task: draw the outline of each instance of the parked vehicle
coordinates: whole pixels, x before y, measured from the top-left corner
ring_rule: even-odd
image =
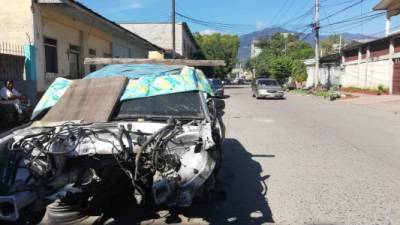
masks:
[[[272,79],[260,78],[262,79],[255,79],[253,80],[251,85],[252,91],[252,96],[258,98],[256,99],[263,98],[284,98],[284,91],[283,91],[281,86],[280,85],[276,80]]]
[[[11,128],[25,123],[29,121],[30,118],[31,106],[28,100],[20,101],[22,100],[0,100],[0,126],[6,128]]]
[[[93,211],[103,210],[102,206],[112,205],[115,199],[125,199],[132,195],[137,204],[160,204],[170,206],[191,206],[194,196],[202,193],[206,195],[214,188],[216,174],[221,165],[222,145],[225,135],[225,129],[222,119],[225,104],[223,100],[213,97],[210,85],[202,72],[191,67],[181,66],[149,65],[109,65],[89,75],[84,79],[101,79],[125,75],[129,82],[121,91],[122,95],[117,103],[110,119],[106,122],[95,122],[85,123],[74,121],[47,122],[43,119],[52,112],[54,105],[66,98],[63,94],[68,91],[72,81],[61,78],[57,78],[44,95],[33,112],[33,123],[0,138],[0,158],[7,158],[0,167],[0,221],[7,221],[16,224],[38,224],[42,219],[47,207],[48,223],[53,224],[70,224],[83,219]],[[105,96],[98,96],[99,100]]]
[[[224,79],[223,81],[223,85],[228,85],[232,84],[232,81],[229,79]]]
[[[215,96],[220,97],[224,97],[224,86],[221,80],[219,79],[209,79],[209,81],[215,95]]]

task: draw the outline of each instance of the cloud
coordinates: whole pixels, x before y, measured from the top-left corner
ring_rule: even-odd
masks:
[[[141,1],[135,0],[134,1],[124,2],[126,1],[121,2],[113,7],[109,7],[107,11],[110,12],[116,13],[118,12],[122,12],[130,10],[135,10],[143,8],[143,4]]]
[[[138,9],[143,8],[143,4],[139,2],[135,2],[126,7],[128,9]]]
[[[256,24],[256,28],[257,30],[261,30],[267,27],[267,24],[261,21],[258,21]]]
[[[218,31],[210,29],[206,29],[199,32],[201,33],[199,34],[204,35],[210,35],[216,33],[218,33]]]

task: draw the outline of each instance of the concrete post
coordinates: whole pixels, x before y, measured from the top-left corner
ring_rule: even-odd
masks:
[[[385,35],[386,37],[390,35],[391,23],[391,17],[388,12],[386,18],[386,22]]]
[[[360,48],[362,47],[358,48],[358,57],[357,72],[357,85],[360,86],[361,86],[360,83],[361,83],[360,80],[360,71],[362,56],[362,48]]]
[[[390,66],[389,73],[389,83],[387,84],[389,88],[389,93],[392,94],[393,94],[393,76],[394,70],[393,72],[394,65],[393,56],[395,52],[394,45],[394,39],[392,38],[390,39],[389,56],[389,62]]]
[[[371,54],[370,56],[370,46],[367,46],[366,53],[366,57],[365,64],[366,62],[365,69],[365,86],[368,86],[368,73],[370,58]]]

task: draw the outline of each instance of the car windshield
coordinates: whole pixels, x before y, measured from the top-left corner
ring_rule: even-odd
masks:
[[[125,101],[120,104],[116,112],[115,119],[140,118],[168,118],[172,117],[177,118],[186,119],[204,118],[204,114],[202,109],[200,96],[198,91],[193,92],[186,92],[163,95],[134,99]]]
[[[279,86],[278,82],[275,80],[258,80],[257,83],[258,85],[263,86]]]

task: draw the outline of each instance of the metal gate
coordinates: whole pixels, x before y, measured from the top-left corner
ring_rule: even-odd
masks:
[[[0,80],[5,80],[9,79],[14,80],[23,80],[24,78],[25,59],[23,46],[10,44],[8,43],[0,43]]]
[[[400,58],[396,58],[398,59],[394,59],[393,77],[392,82],[392,94],[400,94]]]

